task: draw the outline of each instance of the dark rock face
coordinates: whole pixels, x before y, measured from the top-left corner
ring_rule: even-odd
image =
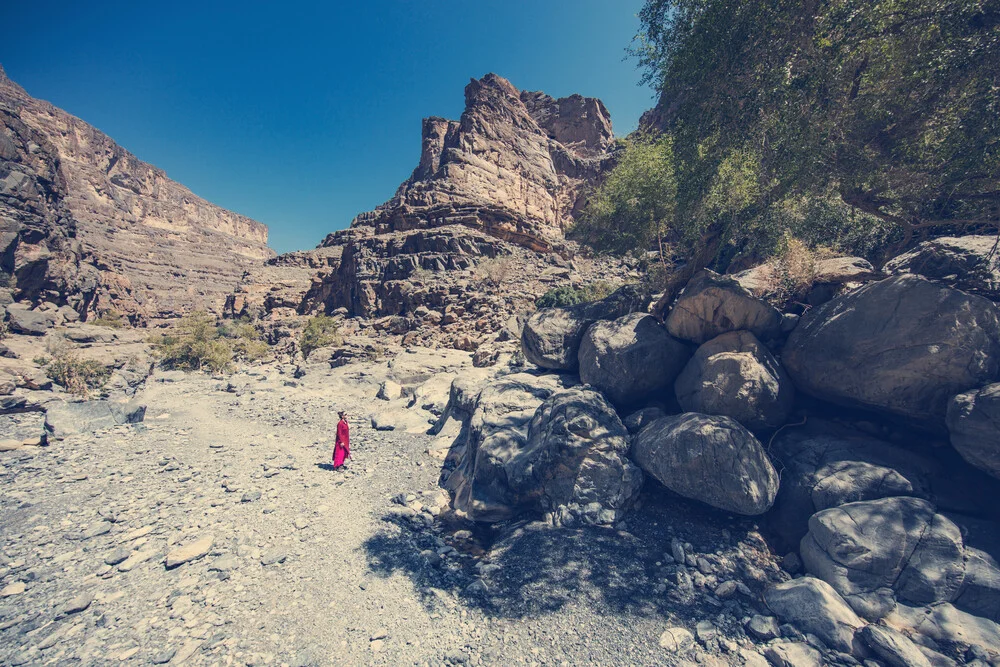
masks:
[[[245,268],[274,254],[266,247],[266,226],[212,205],[166,177],[165,173],[139,160],[96,129],[45,102],[34,99],[0,72],[0,269],[16,277],[16,296],[20,299],[68,304],[83,315],[114,309],[137,320],[202,307],[220,311],[227,293],[235,287]]]
[[[634,313],[611,321],[599,321],[589,327],[583,337],[578,356],[581,381],[597,387],[618,406],[632,405],[654,392],[670,387],[690,355],[688,346],[671,337],[666,330],[653,316],[642,313]]]
[[[665,320],[668,331],[676,338],[700,344],[727,332],[745,330],[764,340],[775,338],[780,334],[781,315],[774,307],[756,298],[732,277],[719,275],[709,270],[703,270],[693,277],[681,294]]]
[[[563,232],[582,202],[583,189],[596,180],[609,157],[613,139],[610,117],[601,101],[576,95],[557,100],[538,92],[519,92],[509,81],[492,73],[466,86],[466,108],[459,122],[432,117],[424,120],[420,163],[410,178],[400,186],[393,198],[373,211],[357,217],[352,226],[371,226],[378,233],[460,224],[541,252],[562,241]]]
[[[947,423],[952,444],[965,460],[995,477],[1000,478],[1000,384],[992,384],[977,390],[963,393],[953,398],[948,407],[947,416]]]
[[[778,428],[786,422],[794,403],[794,387],[782,368],[767,348],[750,331],[738,331],[720,335],[699,347],[676,380],[675,387],[678,402],[684,411],[729,416],[754,431]]]
[[[773,504],[778,488],[778,477],[762,446],[750,432],[730,418],[686,413],[661,419],[650,424],[637,434],[633,440],[631,455],[641,468],[671,490],[685,497],[700,501],[723,510],[745,515],[757,515],[766,512]]]
[[[552,370],[576,370],[579,365],[579,351],[584,334],[591,325],[600,320],[615,320],[630,313],[646,311],[649,303],[649,296],[635,286],[625,286],[602,300],[564,308],[547,308],[536,311],[525,323],[521,337],[522,349],[527,359],[538,366]]]
[[[884,268],[885,272],[891,274],[910,273],[941,281],[950,286],[985,296],[993,300],[1000,299],[1000,253],[994,252],[996,236],[943,237],[924,242],[914,249],[887,262]]]
[[[790,335],[781,357],[785,367],[798,389],[826,401],[878,410],[942,431],[948,402],[957,393],[992,382],[1000,372],[1000,314],[993,302],[910,275],[903,275],[867,285],[807,313]]]

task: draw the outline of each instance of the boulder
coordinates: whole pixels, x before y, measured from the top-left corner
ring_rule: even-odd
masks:
[[[657,406],[650,406],[641,409],[628,415],[623,421],[628,431],[632,434],[636,434],[646,426],[654,421],[661,419],[667,416],[667,412],[662,408]]]
[[[446,480],[446,488],[454,493],[453,506],[476,521],[493,522],[509,519],[522,510],[511,495],[505,479],[505,464],[526,445],[528,426],[540,405],[552,395],[574,385],[576,380],[570,376],[518,373],[499,378],[488,384],[478,393],[463,433],[462,453],[455,469]],[[459,406],[465,395],[456,396],[453,385],[451,412],[460,417],[465,406]]]
[[[800,577],[767,589],[765,602],[770,610],[785,622],[795,625],[800,631],[815,634],[828,646],[844,653],[854,653],[854,633],[865,624],[829,584],[813,577]]]
[[[923,655],[917,646],[911,640],[901,633],[883,626],[867,625],[859,631],[859,637],[876,655],[890,667],[932,667],[932,663]]]
[[[923,242],[915,248],[887,262],[884,267],[885,272],[891,274],[915,274],[939,281],[962,290],[982,295],[993,300],[1000,300],[1000,254],[994,251],[997,239],[995,235],[972,235],[959,237],[943,237]]]
[[[1000,383],[996,383],[957,395],[949,403],[946,417],[946,421],[952,445],[966,461],[996,478],[1000,478]]]
[[[728,416],[754,431],[776,429],[786,422],[794,404],[794,389],[790,380],[771,353],[750,331],[737,331],[723,334],[701,345],[676,379],[674,386],[680,407],[685,411],[716,415]]]
[[[952,645],[958,648],[973,647],[985,652],[993,661],[1000,660],[1000,624],[962,611],[951,604],[943,603],[925,607],[916,607],[900,604],[884,620],[887,626],[912,634],[919,634],[941,644]]]
[[[847,504],[818,512],[809,521],[809,532],[801,542],[801,556],[808,572],[831,584],[860,614],[874,620],[892,608],[882,603],[889,588],[899,599],[920,604],[955,601],[962,591],[965,578],[965,550],[961,531],[953,522],[936,512],[930,502],[905,496]]]
[[[71,403],[62,403],[51,406],[47,409],[44,426],[48,439],[60,440],[75,434],[94,432],[123,424],[132,424],[142,422],[144,418],[146,409],[145,405],[125,404],[102,400]]]
[[[599,320],[613,320],[633,312],[643,312],[647,310],[650,299],[647,294],[635,286],[627,285],[600,301],[580,304],[565,308],[547,308],[536,311],[525,323],[521,333],[522,349],[527,360],[540,367],[553,370],[576,370],[579,362],[578,357],[581,340],[588,327]]]
[[[769,645],[765,652],[766,659],[775,667],[822,667],[824,662],[819,651],[803,642],[780,642]]]
[[[772,339],[778,337],[781,327],[781,313],[767,303],[756,298],[732,277],[719,275],[709,270],[703,270],[694,276],[685,288],[672,308],[665,321],[669,333],[676,338],[701,344],[724,333],[746,329],[761,339]]]
[[[8,325],[13,332],[26,335],[43,335],[57,324],[57,313],[50,311],[31,310],[28,305],[20,303],[12,303],[6,307]]]
[[[851,429],[824,420],[811,420],[805,426],[783,430],[771,443],[771,454],[782,469],[781,483],[774,506],[768,517],[769,528],[780,542],[779,547],[784,550],[796,548],[808,529],[808,519],[817,512],[849,503],[898,496],[927,497],[930,485],[928,477],[934,467],[932,462],[901,448]]]
[[[581,381],[599,388],[614,404],[621,406],[633,405],[652,393],[670,387],[690,356],[688,346],[670,336],[662,325],[651,314],[633,313],[612,321],[599,321],[589,327],[583,337],[578,356]]]
[[[390,401],[398,399],[403,396],[403,389],[401,385],[391,380],[384,380],[380,386],[376,398],[386,401]]]
[[[837,257],[814,261],[812,268],[812,284],[820,286],[838,286],[865,281],[875,276],[877,272],[869,261],[859,257]],[[777,266],[773,263],[766,263],[732,275],[738,282],[754,296],[759,298],[775,293],[780,280]]]
[[[616,522],[631,506],[642,484],[642,472],[628,459],[629,435],[613,408],[599,391],[583,386],[554,394],[537,409],[529,425],[525,447],[513,455],[503,466],[507,484],[518,505],[533,505],[537,502],[542,511],[559,514],[561,524],[580,521],[592,524],[610,524]]]
[[[108,343],[112,342],[118,338],[117,332],[112,328],[94,325],[84,324],[79,324],[67,329],[63,334],[64,337],[78,343]]]
[[[823,400],[845,405],[874,409],[909,419],[912,423],[939,430],[943,429],[947,402],[959,392],[991,382],[1000,372],[1000,310],[989,300],[940,285],[914,275],[902,275],[867,285],[808,312],[790,335],[781,356],[784,366],[798,389]]]
[[[685,497],[700,501],[723,510],[745,515],[760,515],[771,507],[778,489],[778,477],[762,446],[752,434],[737,422],[727,417],[687,413],[660,419],[648,425],[634,437],[630,454],[640,467],[671,490]]]

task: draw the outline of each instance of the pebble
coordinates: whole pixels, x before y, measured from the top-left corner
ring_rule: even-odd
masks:
[[[261,559],[262,565],[267,566],[283,563],[288,558],[288,554],[285,550],[276,547],[268,550],[262,554]]]
[[[214,537],[210,535],[201,538],[184,546],[173,550],[168,553],[166,559],[166,567],[170,569],[200,558],[207,554],[210,550],[214,542]]]
[[[94,599],[93,593],[87,592],[79,595],[70,600],[63,609],[63,613],[68,614],[74,614],[86,610],[92,603]]]
[[[8,597],[23,594],[26,590],[26,585],[24,582],[16,581],[4,587],[0,592],[0,597]]]
[[[694,644],[694,638],[690,631],[681,627],[673,627],[665,630],[661,635],[659,639],[659,645],[663,648],[671,652],[678,652],[684,650]]]

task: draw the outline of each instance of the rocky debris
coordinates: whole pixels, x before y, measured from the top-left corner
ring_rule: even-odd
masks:
[[[808,571],[832,585],[860,615],[873,620],[883,617],[892,609],[894,595],[902,600],[920,604],[952,602],[975,613],[990,615],[993,609],[969,608],[983,602],[982,596],[963,597],[967,577],[965,548],[961,531],[952,521],[937,513],[929,502],[917,498],[897,497],[848,504],[819,512],[809,520],[809,532],[802,542],[801,555]],[[998,573],[994,572],[991,577],[995,582]]]
[[[622,518],[637,496],[642,483],[642,472],[628,459],[629,435],[612,407],[601,394],[591,389],[578,387],[554,394],[540,405],[529,424],[525,446],[502,464],[509,490],[517,498],[538,497],[542,510],[558,517],[559,523],[564,524],[580,521],[593,524],[612,524]],[[512,505],[524,505],[523,501]]]
[[[106,400],[96,400],[71,403],[60,403],[52,405],[46,410],[45,427],[47,437],[56,440],[61,440],[71,435],[96,431],[124,424],[135,424],[143,421],[146,409],[144,405],[125,404]]]
[[[915,248],[887,262],[883,270],[890,274],[916,274],[965,291],[981,295],[994,300],[1000,299],[1000,257],[995,249],[997,240],[995,235],[971,235],[958,237],[942,237],[923,242]]]
[[[995,477],[1000,478],[1000,382],[957,395],[949,403],[946,417],[951,443],[967,462]]]
[[[6,260],[3,270],[17,277],[16,297],[37,302],[50,299],[88,316],[114,310],[135,320],[180,313],[199,307],[220,310],[226,294],[234,288],[246,267],[271,256],[264,225],[210,204],[166,177],[162,171],[143,162],[91,126],[45,102],[33,98],[0,71],[0,121],[4,143],[0,153],[0,170],[7,175],[0,186],[0,215]],[[178,289],[178,275],[184,275],[184,289]]]
[[[168,569],[172,569],[184,564],[201,558],[209,553],[214,543],[214,536],[208,535],[190,542],[184,546],[173,549],[167,553],[165,564]]]
[[[781,313],[765,302],[756,298],[731,277],[720,275],[706,269],[695,275],[675,302],[665,320],[666,327],[672,336],[682,340],[702,344],[722,334],[745,329],[764,341],[779,337],[781,328]]]
[[[671,490],[685,497],[694,499],[723,510],[745,515],[760,515],[771,507],[778,489],[778,477],[763,448],[752,433],[730,418],[689,413],[660,419],[648,425],[634,437],[630,454],[641,468]]]
[[[547,308],[536,311],[525,323],[521,336],[522,349],[527,360],[544,369],[574,371],[578,368],[580,346],[584,335],[590,326],[600,320],[614,320],[634,312],[644,312],[649,304],[649,296],[636,286],[625,286],[600,301],[580,304],[565,308]]]
[[[813,577],[801,577],[773,587],[766,592],[765,601],[770,610],[785,622],[794,624],[800,631],[815,634],[829,647],[848,654],[855,653],[855,632],[865,624],[829,584]]]
[[[932,462],[910,451],[848,428],[827,421],[815,420],[804,426],[783,431],[771,442],[771,452],[783,469],[780,486],[774,507],[768,518],[769,527],[780,539],[784,548],[796,548],[808,529],[808,520],[816,512],[849,503],[898,496],[926,497],[930,492],[928,476],[935,466]]]
[[[634,405],[651,394],[669,387],[680,372],[690,355],[688,347],[670,336],[665,329],[653,316],[641,313],[633,313],[612,321],[597,321],[585,331],[578,353],[580,380],[596,387],[618,406]]]
[[[959,392],[991,382],[1000,372],[1000,315],[995,305],[983,298],[938,285],[916,275],[902,275],[864,286],[808,312],[791,334],[782,353],[783,364],[798,389],[826,401],[882,411],[942,430],[948,401]]]
[[[778,428],[786,422],[794,404],[794,387],[782,368],[767,348],[748,330],[723,334],[701,345],[676,379],[675,390],[680,406],[684,411],[731,417],[753,431],[760,431]]]

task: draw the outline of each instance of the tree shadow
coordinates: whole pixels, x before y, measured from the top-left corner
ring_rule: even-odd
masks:
[[[453,594],[465,605],[478,608],[490,616],[517,619],[556,612],[568,606],[585,605],[598,612],[653,618],[704,619],[727,609],[738,618],[757,603],[757,591],[749,598],[719,600],[713,596],[711,583],[696,590],[678,585],[677,567],[669,562],[672,537],[693,545],[697,553],[706,555],[715,562],[733,564],[740,560],[734,554],[759,551],[761,568],[774,559],[750,518],[733,517],[679,497],[656,484],[643,491],[643,506],[630,515],[624,531],[598,527],[554,528],[539,521],[524,520],[499,527],[467,526],[465,530],[417,528],[415,520],[398,513],[385,518],[399,529],[389,528],[370,538],[364,545],[372,573],[383,578],[400,572],[410,578],[429,608],[437,606],[441,590]],[[460,553],[439,559],[439,537]],[[721,566],[716,582],[743,578],[739,572],[725,572]],[[489,550],[481,560],[467,554],[481,547]],[[693,574],[698,569],[687,565],[684,570]]]

